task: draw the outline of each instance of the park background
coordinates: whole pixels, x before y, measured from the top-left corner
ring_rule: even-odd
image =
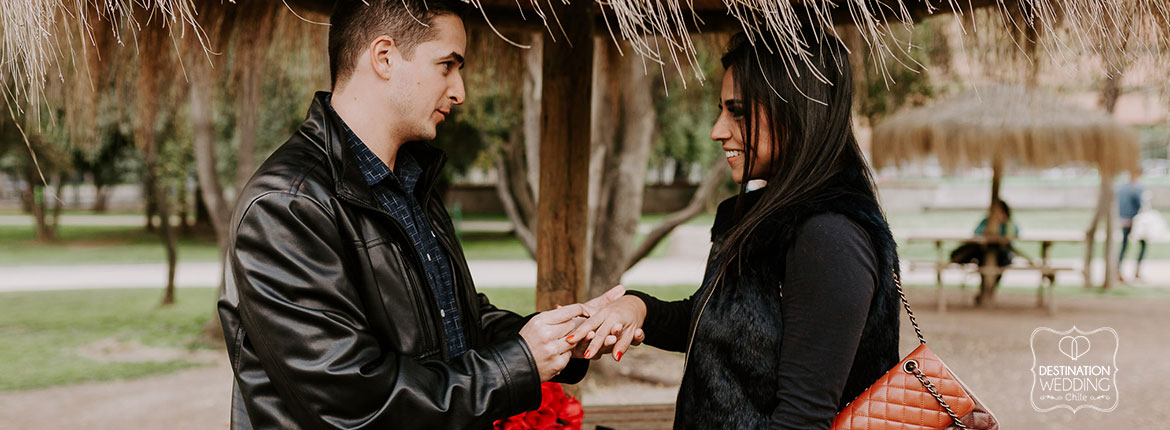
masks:
[[[37,104],[23,104],[9,85],[10,114],[0,117],[0,428],[226,428],[231,376],[212,309],[221,277],[221,244],[236,189],[300,122],[314,91],[327,89],[326,30],[276,6],[243,3],[236,22],[250,24],[252,34],[225,24],[208,29],[217,52],[213,66],[172,29],[146,27],[134,37],[109,26],[92,32],[101,60],[80,54],[54,67]],[[900,247],[908,292],[932,346],[1010,428],[1160,428],[1170,412],[1149,408],[1170,368],[1166,361],[1170,297],[1170,242],[1151,241],[1140,281],[1132,279],[1134,246],[1120,271],[1127,281],[1106,285],[1106,228],[1100,226],[1092,244],[1089,286],[1082,277],[1084,242],[1053,245],[1052,264],[1069,267],[1056,277],[1055,310],[1037,306],[1038,273],[1007,272],[995,306],[974,307],[977,276],[960,267],[943,273],[945,313],[936,309],[935,246],[911,236],[968,236],[987,211],[992,172],[989,165],[950,170],[929,158],[875,171],[884,208]],[[619,282],[669,299],[690,296],[702,276],[715,203],[735,193],[719,145],[709,139],[722,71],[717,59],[729,33],[695,35],[696,65],[647,62],[629,47],[599,36],[595,58],[591,207],[592,242],[590,294]],[[1137,134],[1144,184],[1156,209],[1170,210],[1170,116],[1163,46],[1133,43],[1122,62],[1094,50],[1055,51],[1017,43],[1021,40],[1059,40],[1060,34],[1020,34],[990,26],[974,32],[951,14],[938,15],[880,36],[909,48],[886,54],[873,51],[855,27],[839,26],[855,69],[855,131],[868,154],[872,128],[897,112],[998,85],[1020,85],[1058,95],[1064,103],[1107,114]],[[506,35],[537,47],[517,50],[488,28],[471,26],[465,76],[469,98],[442,127],[436,144],[451,156],[443,186],[478,287],[501,306],[523,313],[535,310],[535,162],[540,80],[540,33],[514,31]],[[1112,412],[1035,412],[1027,401],[1032,379],[1028,336],[1036,327],[1071,328],[1111,326],[1119,332],[1120,406]],[[1007,162],[1001,192],[1022,232],[1080,236],[1095,223],[1102,180],[1127,182],[1125,173],[1104,178],[1091,163],[1036,169]],[[587,406],[673,403],[682,367],[682,356],[640,347],[618,366],[601,361],[577,393]],[[996,22],[1013,12],[994,8],[970,12],[966,19]],[[81,54],[87,43],[77,37],[60,49]],[[1038,254],[1038,243],[1019,242],[1025,253]],[[911,332],[903,334],[903,354],[914,346]],[[150,39],[154,30],[174,37]]]

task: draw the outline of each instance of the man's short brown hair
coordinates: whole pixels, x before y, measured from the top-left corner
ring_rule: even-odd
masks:
[[[390,36],[407,60],[411,59],[417,45],[433,39],[438,32],[431,25],[436,16],[451,14],[461,17],[465,6],[461,0],[339,0],[331,16],[328,39],[331,85],[336,86],[339,81],[346,79],[354,72],[357,59],[372,40],[383,35]]]

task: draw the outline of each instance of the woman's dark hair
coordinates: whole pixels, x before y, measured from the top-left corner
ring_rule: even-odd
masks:
[[[1005,201],[997,199],[997,204],[1002,210],[1004,214],[1005,219],[1011,220],[1011,210],[1009,205]]]
[[[814,31],[806,21],[801,33],[809,62],[776,50],[774,42],[769,49],[759,37],[754,45],[743,32],[733,36],[721,62],[734,79],[736,96],[746,107],[739,124],[744,140],[745,171],[740,190],[741,203],[749,179],[767,179],[768,186],[755,192],[762,193],[758,202],[749,209],[737,206],[738,223],[730,230],[717,254],[724,272],[740,256],[750,235],[769,216],[786,208],[820,203],[850,194],[877,203],[875,187],[870,170],[853,133],[851,118],[853,86],[846,49],[830,32]],[[760,143],[773,145],[771,169],[764,178],[748,177],[756,155],[755,142],[758,138],[757,124],[766,124],[772,141]]]

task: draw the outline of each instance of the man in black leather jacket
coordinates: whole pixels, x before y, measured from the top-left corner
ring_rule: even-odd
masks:
[[[540,406],[542,381],[575,382],[583,376],[588,362],[570,358],[574,344],[566,336],[587,312],[611,300],[605,297],[526,317],[494,308],[483,294],[477,294],[448,214],[433,188],[446,156],[423,142],[434,138],[436,127],[465,96],[460,70],[466,43],[463,23],[452,6],[437,0],[373,0],[340,2],[331,20],[329,47],[334,93],[318,93],[298,131],[265,161],[239,195],[231,224],[225,291],[218,304],[234,376],[231,428],[299,429],[382,428],[489,428],[492,422]]]

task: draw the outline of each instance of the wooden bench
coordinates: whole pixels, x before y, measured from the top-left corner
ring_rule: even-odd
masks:
[[[608,429],[619,430],[672,430],[675,414],[675,404],[649,404],[647,405],[600,405],[586,406],[582,429],[588,430],[604,430]]]
[[[1046,308],[1051,315],[1056,311],[1054,292],[1056,273],[1075,270],[1071,267],[1061,267],[1050,264],[1049,249],[1056,243],[1077,243],[1081,240],[1075,235],[1067,234],[1029,235],[1014,239],[1019,242],[1038,242],[1040,246],[1040,258],[1038,262],[1028,259],[1016,259],[1011,265],[1004,267],[980,267],[976,265],[951,263],[944,249],[944,242],[971,243],[978,243],[986,241],[985,237],[948,234],[913,234],[906,238],[908,242],[930,242],[934,244],[937,255],[934,261],[924,260],[910,261],[911,270],[925,264],[933,267],[936,272],[937,300],[938,312],[946,312],[946,302],[943,294],[942,271],[947,270],[962,270],[967,274],[986,274],[996,276],[1008,271],[1026,270],[1038,272],[1041,276],[1037,291],[1037,306]],[[966,287],[966,276],[964,276],[961,288]]]
[[[1037,307],[1045,308],[1049,314],[1056,314],[1056,303],[1054,293],[1056,275],[1060,272],[1076,270],[1071,267],[1035,264],[1021,259],[1016,259],[1010,266],[990,268],[982,268],[975,264],[943,263],[920,261],[910,261],[911,269],[924,264],[928,264],[936,269],[936,292],[937,310],[941,313],[945,313],[947,304],[943,291],[942,272],[946,270],[958,270],[964,273],[960,283],[960,289],[965,289],[967,285],[967,278],[971,275],[980,275],[986,270],[990,276],[998,275],[1011,271],[1036,271],[1040,276],[1037,291]]]

